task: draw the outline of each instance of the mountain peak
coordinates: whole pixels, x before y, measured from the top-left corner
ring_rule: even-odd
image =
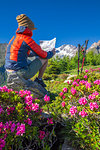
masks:
[[[64,56],[69,56],[70,58],[76,55],[77,49],[77,47],[72,45],[66,44],[65,44],[57,48],[56,49],[57,53],[55,54],[55,58],[57,56],[61,58]]]

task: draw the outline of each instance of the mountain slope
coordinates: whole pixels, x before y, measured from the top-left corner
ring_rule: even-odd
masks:
[[[96,44],[96,42],[92,44],[88,50],[87,51],[87,52],[92,51],[95,53],[98,53],[99,55],[100,51],[100,39]]]
[[[56,52],[55,57],[58,56],[61,58],[65,56],[69,56],[70,58],[74,56],[75,56],[75,55],[77,51],[77,47],[76,47],[72,45],[69,45],[65,44],[61,46],[57,48],[56,47],[57,54]]]

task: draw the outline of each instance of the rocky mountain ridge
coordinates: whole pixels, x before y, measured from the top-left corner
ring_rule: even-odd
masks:
[[[74,56],[75,56],[75,55],[77,51],[77,47],[76,46],[64,44],[65,45],[59,46],[61,47],[56,48],[56,52],[55,57],[58,56],[61,58],[65,56],[69,56],[70,58]]]
[[[94,50],[95,53],[100,53],[100,39],[98,42],[94,42],[88,49],[87,52],[88,52],[92,50]]]

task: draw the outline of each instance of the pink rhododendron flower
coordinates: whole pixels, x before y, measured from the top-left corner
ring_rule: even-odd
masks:
[[[91,100],[95,99],[97,95],[98,97],[99,94],[96,90],[93,94],[92,92],[92,95],[90,95],[87,97]]]
[[[0,128],[3,128],[3,124],[4,123],[0,122]]]
[[[92,102],[94,103],[90,102],[89,106],[90,104],[90,109],[93,110],[94,108],[97,109],[100,107],[98,106],[97,102]]]
[[[96,91],[91,95],[95,95],[96,96],[100,94]]]
[[[77,86],[79,86],[78,82],[76,85]]]
[[[100,85],[100,80],[96,80],[95,79],[94,84]]]
[[[32,125],[32,121],[29,117],[27,120],[29,125],[31,126]]]
[[[4,127],[2,122],[0,122],[0,133],[2,133],[2,131],[1,131],[3,127]]]
[[[76,80],[77,79],[74,79],[74,83]]]
[[[4,130],[5,130],[8,129],[6,130],[10,129],[10,126],[8,122],[6,122],[4,126]]]
[[[18,91],[13,91],[17,94],[18,94]]]
[[[72,85],[76,85],[77,83],[75,80],[72,84]]]
[[[14,122],[13,125],[12,123],[10,130],[11,128],[11,133],[14,132],[16,126]]]
[[[5,141],[7,137],[7,133],[6,133],[3,138]]]
[[[48,121],[46,122],[49,124],[53,124],[53,118],[49,118],[51,119],[47,118]]]
[[[19,122],[15,125],[20,126],[20,123]]]
[[[87,97],[91,100],[95,99],[95,96],[90,95]]]
[[[85,85],[86,81],[82,80],[79,82],[80,83],[78,84]]]
[[[18,126],[16,130],[17,131],[16,135],[21,135],[22,136],[24,132],[25,134],[25,124],[20,123],[22,124]]]
[[[25,102],[27,105],[31,105],[32,103],[33,97],[29,95],[25,97]]]
[[[61,91],[59,95],[62,96],[63,96],[64,93],[62,92]]]
[[[49,102],[50,100],[50,96],[45,95],[44,97],[44,101]]]
[[[79,86],[79,85],[75,80],[72,84],[72,85]]]
[[[88,102],[87,101],[85,97],[83,97],[79,99],[79,101],[80,105],[84,105]]]
[[[39,108],[39,104],[35,103],[33,105],[33,102],[31,106],[33,111],[37,111]]]
[[[24,97],[26,95],[27,96],[31,94],[31,92],[27,90],[23,91],[25,90],[20,90],[19,92],[19,96],[22,97]]]
[[[85,109],[83,109],[80,113],[79,111],[79,116],[80,114],[83,118],[84,117],[89,115],[85,112]]]
[[[4,87],[0,87],[0,91],[3,92],[8,92],[8,90],[7,86],[2,86]]]
[[[76,89],[72,87],[71,90],[72,95],[75,95],[76,93]]]
[[[87,75],[85,75],[84,78],[87,79]]]
[[[14,90],[12,89],[8,89],[8,93],[12,92]]]
[[[46,136],[45,131],[41,131],[40,129],[39,133],[40,131],[40,133],[39,137],[41,141],[43,138],[44,140],[45,134]]]
[[[65,107],[65,102],[64,101],[61,103],[62,107]]]
[[[85,84],[86,88],[87,89],[91,87],[91,82],[90,84],[87,80]]]
[[[12,114],[15,109],[15,107],[7,107],[7,113],[9,116],[11,112]]]
[[[68,84],[71,82],[67,81]]]
[[[31,91],[26,90],[23,92],[27,95],[31,95]]]
[[[19,93],[21,96],[24,92],[24,90],[20,90]]]
[[[2,87],[0,87],[0,91],[2,92]]]
[[[8,90],[7,86],[3,86],[2,88],[4,92],[8,92]]]
[[[87,73],[88,71],[86,68],[85,72]]]
[[[5,143],[4,139],[1,139],[0,137],[0,150],[1,150],[5,147]]]
[[[81,79],[77,79],[77,82],[81,81],[79,80]]]
[[[0,114],[5,111],[3,109],[0,105]]]
[[[77,107],[76,106],[72,106],[70,109],[69,114],[70,112],[70,114],[75,116],[75,115],[77,112]]]
[[[25,110],[30,111],[32,110],[32,107],[27,105],[25,108]]]
[[[31,126],[32,124],[32,120],[30,118],[26,118],[28,119],[23,121],[27,123]]]
[[[67,83],[67,84],[71,84],[72,82],[72,80],[68,80]]]
[[[4,128],[5,129],[10,130],[11,129],[12,121],[9,121],[5,123]]]
[[[62,98],[65,99],[66,98],[63,94]]]
[[[14,132],[16,126],[14,122],[13,124],[12,121],[9,121],[7,122],[3,125],[4,131],[9,130],[11,130],[11,133]],[[5,136],[7,136],[6,134]]]
[[[64,94],[65,93],[67,92],[67,88],[65,86],[63,89]]]

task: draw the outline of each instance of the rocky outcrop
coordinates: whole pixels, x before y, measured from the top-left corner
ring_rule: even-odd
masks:
[[[63,145],[62,144],[62,149],[60,150],[74,150],[74,148],[72,148],[71,145],[70,147],[67,139],[65,139]]]
[[[76,75],[70,75],[69,73],[69,76],[67,78],[64,82],[65,83],[71,83],[72,82],[72,78],[76,77]]]
[[[6,81],[6,74],[5,69],[3,64],[0,68],[0,86],[2,86]]]
[[[18,75],[17,76],[16,72],[8,74],[7,83],[7,87],[10,89],[14,89],[12,90],[18,91],[22,89],[31,91],[31,92],[34,96],[34,98],[41,98],[39,99],[43,98],[46,94],[48,94],[47,90],[44,88],[39,84],[38,83],[31,80],[26,80]]]
[[[0,43],[0,66],[4,64],[5,60],[5,54],[7,46],[7,43]]]

